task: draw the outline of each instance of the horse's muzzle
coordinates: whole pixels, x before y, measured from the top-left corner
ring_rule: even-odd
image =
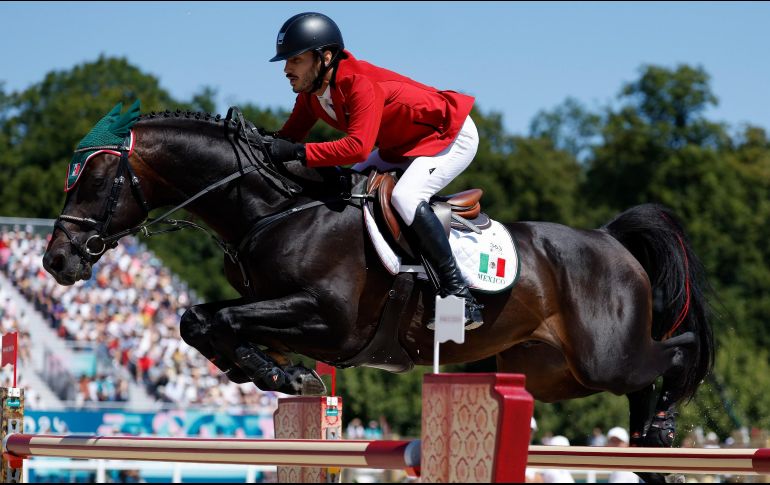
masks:
[[[80,280],[85,280],[90,279],[92,272],[92,265],[76,255],[67,250],[70,245],[68,244],[54,248],[47,250],[43,257],[43,266],[46,271],[51,274],[60,285],[69,286]]]

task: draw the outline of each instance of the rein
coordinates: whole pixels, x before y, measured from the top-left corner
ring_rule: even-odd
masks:
[[[230,259],[234,263],[238,264],[246,287],[251,286],[239,254],[251,239],[271,225],[296,213],[330,203],[342,201],[349,203],[354,199],[367,199],[367,194],[352,194],[346,187],[339,195],[324,199],[314,201],[266,216],[256,222],[235,248],[204,227],[187,220],[168,219],[168,216],[214,190],[226,184],[255,171],[261,171],[275,188],[292,198],[303,191],[302,187],[277,171],[269,157],[269,153],[261,136],[254,125],[245,120],[241,111],[231,106],[225,119],[225,123],[236,117],[237,131],[234,137],[236,146],[241,147],[240,138],[245,138],[247,150],[243,150],[251,164],[211,184],[183,202],[150,221],[146,221],[150,208],[142,191],[139,180],[128,162],[128,158],[131,151],[131,133],[126,138],[121,145],[98,146],[76,149],[75,153],[96,150],[119,151],[120,159],[114,181],[101,220],[60,214],[53,227],[61,229],[81,256],[86,259],[94,259],[117,245],[117,241],[123,237],[141,232],[146,237],[192,227],[207,233]],[[144,221],[137,226],[109,235],[107,229],[116,210],[120,193],[126,179],[124,172],[128,175],[134,197],[144,211]],[[81,242],[64,226],[63,222],[74,223],[97,232]],[[147,229],[158,223],[163,223],[172,227],[152,232]],[[258,147],[268,163],[263,162],[254,150],[253,139]],[[101,245],[93,249],[90,247],[95,241]]]

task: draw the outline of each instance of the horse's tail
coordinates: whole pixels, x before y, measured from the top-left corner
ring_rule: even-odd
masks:
[[[655,204],[644,204],[633,207],[622,213],[606,224],[602,228],[625,246],[641,264],[647,273],[652,285],[653,297],[653,312],[652,337],[656,340],[664,340],[688,331],[694,333],[697,338],[689,353],[689,360],[685,374],[684,398],[692,398],[698,386],[712,368],[714,352],[713,334],[709,322],[710,312],[706,297],[708,287],[703,266],[695,254],[678,219],[670,210]]]

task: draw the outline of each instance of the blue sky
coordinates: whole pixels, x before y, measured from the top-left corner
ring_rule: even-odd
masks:
[[[218,90],[218,111],[224,113],[229,105],[250,102],[265,107],[291,108],[294,97],[282,72],[282,64],[266,62],[274,53],[276,32],[289,16],[304,11],[320,11],[332,17],[340,26],[347,46],[356,56],[434,86],[473,94],[483,112],[499,111],[509,132],[526,135],[531,120],[540,109],[552,109],[571,95],[592,109],[613,102],[623,83],[635,80],[643,63],[673,68],[680,63],[703,67],[712,76],[711,86],[721,103],[706,116],[736,128],[747,122],[770,129],[770,2],[473,2],[0,2],[0,80],[7,90],[20,90],[41,80],[48,71],[66,69],[104,54],[127,57],[131,63],[159,78],[161,85],[177,98],[188,99],[206,84]],[[105,100],[105,106],[112,106],[115,100]]]

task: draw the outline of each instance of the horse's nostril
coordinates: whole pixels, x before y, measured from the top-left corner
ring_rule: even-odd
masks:
[[[56,252],[47,254],[44,259],[44,267],[51,272],[57,273],[63,270],[65,265],[65,256],[61,252],[57,251]]]

